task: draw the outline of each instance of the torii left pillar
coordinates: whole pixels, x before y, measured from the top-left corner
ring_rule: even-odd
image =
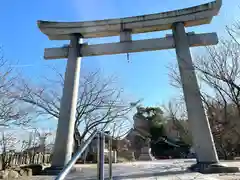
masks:
[[[52,161],[51,167],[45,171],[49,174],[54,174],[59,172],[70,160],[72,156],[74,140],[73,138],[74,134],[74,129],[76,110],[78,94],[80,75],[81,58],[80,55],[80,46],[79,41],[81,41],[79,34],[75,34],[71,36],[69,49],[67,65],[65,75],[64,85],[60,108],[60,113],[58,122],[55,142]]]

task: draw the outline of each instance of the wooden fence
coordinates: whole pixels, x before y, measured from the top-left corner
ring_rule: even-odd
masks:
[[[37,164],[49,164],[51,161],[51,154],[35,153],[34,154],[28,153],[7,153],[5,154],[1,154],[0,159],[0,168],[4,163],[8,166],[18,166],[22,165]]]

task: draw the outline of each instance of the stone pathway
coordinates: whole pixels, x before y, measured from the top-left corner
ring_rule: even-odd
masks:
[[[192,173],[186,172],[186,168],[195,162],[195,160],[162,160],[160,161],[138,162],[115,164],[113,166],[113,170],[114,180],[131,180],[135,179],[148,180],[191,180],[234,180],[240,179],[240,174],[223,174],[205,175],[198,173]],[[66,180],[76,180],[80,179],[89,180],[96,180],[97,170],[95,165],[76,165],[77,172],[69,174]],[[42,177],[33,177],[32,180],[52,180],[55,178],[53,177],[40,176]],[[229,161],[225,161],[224,164],[231,166],[240,166],[240,161],[231,162]],[[108,179],[108,167],[106,164],[105,169],[105,178]]]
[[[231,173],[227,174],[216,174],[211,176],[219,180],[240,180],[240,173],[236,173],[232,174]]]

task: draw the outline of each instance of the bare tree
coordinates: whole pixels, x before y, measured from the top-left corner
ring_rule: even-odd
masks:
[[[121,139],[127,135],[131,129],[132,127],[132,123],[130,119],[126,119],[125,121],[119,120],[121,121],[114,121],[109,127],[110,132],[111,130],[111,136],[115,139]]]
[[[16,82],[16,74],[13,73],[14,69],[9,65],[7,60],[3,56],[0,56],[0,127],[8,127],[12,125],[19,126],[28,124],[31,119],[28,115],[29,115],[29,111],[25,108],[23,104],[20,105],[19,101],[17,99],[13,98],[10,92],[11,92],[14,87],[14,85]],[[0,50],[0,54],[4,54],[1,51],[1,47]]]
[[[240,130],[239,132],[240,125],[238,111],[235,105],[231,104],[225,104],[225,103],[222,99],[218,98],[211,98],[213,99],[208,99],[207,107],[207,113],[210,124],[215,142],[218,152],[221,158],[228,159],[230,159],[237,155],[237,152],[239,152],[239,147],[238,143],[240,140]]]
[[[236,43],[240,45],[240,43],[238,39],[240,36],[240,20],[236,20],[232,25],[228,26],[226,26],[227,33],[228,33],[232,40]]]
[[[29,112],[26,111],[19,106],[19,101],[18,103],[16,99],[6,98],[8,97],[2,97],[0,101],[0,126],[2,127],[17,126],[27,125],[30,122],[31,118],[29,115]]]
[[[240,66],[239,62],[240,58],[240,46],[232,40],[222,40],[218,46],[216,47],[207,48],[207,52],[208,52],[207,56],[198,57],[195,64],[196,68],[201,74],[201,80],[210,87],[214,89],[218,95],[227,100],[235,104],[239,111],[240,116],[240,88],[239,84],[240,70]]]
[[[168,69],[168,74],[170,81],[170,85],[175,88],[180,89],[182,89],[181,77],[180,76],[179,70],[177,64],[178,63],[172,63],[167,67]]]
[[[1,133],[0,144],[1,149],[1,153],[0,157],[1,155],[0,163],[2,167],[0,169],[4,170],[10,166],[10,160],[12,160],[8,158],[8,154],[12,151],[14,152],[16,144],[19,142],[16,138],[12,133],[7,133],[3,132]]]
[[[76,148],[77,148],[88,133],[97,128],[102,130],[108,128],[111,123],[119,121],[124,121],[128,120],[128,113],[132,110],[132,106],[124,101],[122,96],[123,92],[121,89],[114,87],[114,78],[109,78],[105,79],[101,78],[99,72],[95,72],[83,77],[80,84],[79,91],[79,97],[78,97],[74,136]],[[50,86],[48,85],[43,86],[40,88],[35,88],[24,80],[22,84],[19,88],[19,92],[22,92],[18,95],[18,99],[28,103],[36,107],[38,115],[51,117],[58,119],[59,117],[60,105],[61,93],[56,89],[61,89],[63,85],[63,78],[62,74],[56,71],[59,78],[55,80],[46,79],[46,82],[51,84]],[[79,128],[83,131],[80,134]]]
[[[173,129],[179,133],[179,138],[184,142],[187,144],[192,145],[192,136],[190,130],[188,126],[188,120],[186,116],[186,109],[183,101],[178,102],[175,98],[174,100],[170,101],[169,101],[167,106],[164,106],[165,111],[168,120],[172,122],[173,126]]]

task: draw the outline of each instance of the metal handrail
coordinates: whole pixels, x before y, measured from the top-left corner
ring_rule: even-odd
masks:
[[[104,178],[104,152],[105,140],[105,136],[109,137],[109,150],[111,150],[109,153],[109,179],[112,179],[112,140],[110,136],[103,132],[95,130],[85,142],[79,149],[79,150],[72,158],[63,169],[56,178],[55,180],[64,180],[64,179],[70,171],[71,169],[79,158],[80,158],[83,153],[90,144],[94,138],[98,135],[98,178],[101,180],[105,179]]]
[[[109,147],[108,148],[109,152],[108,153],[109,169],[109,180],[112,180],[112,137],[107,134],[103,132],[99,132],[98,141],[98,160],[97,175],[97,179],[99,180],[103,180],[105,179],[104,174],[105,155],[104,153],[105,141],[105,137],[108,137],[109,141],[108,142]]]

